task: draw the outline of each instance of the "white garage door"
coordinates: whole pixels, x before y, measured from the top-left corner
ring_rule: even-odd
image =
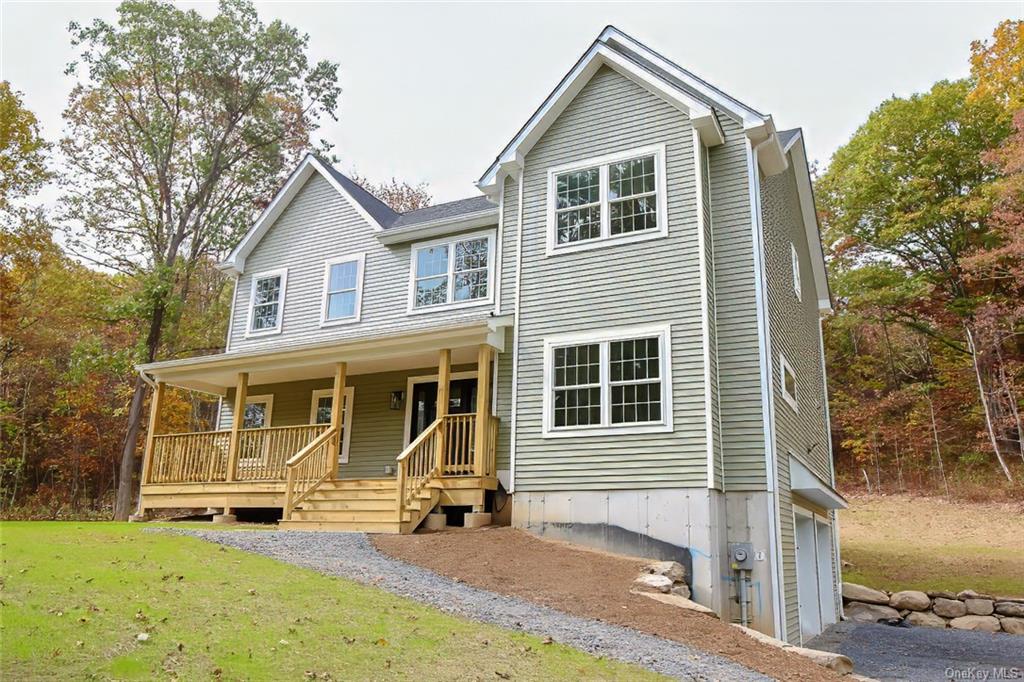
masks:
[[[835,600],[833,590],[832,539],[831,528],[826,519],[796,507],[794,517],[795,529],[798,597],[802,641],[808,640],[836,621]]]

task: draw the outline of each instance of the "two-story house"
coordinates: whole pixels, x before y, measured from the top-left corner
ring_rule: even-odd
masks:
[[[146,364],[139,368],[155,387],[141,492],[140,510],[174,507],[279,508],[284,528],[406,533],[442,515],[471,527],[502,519],[531,532],[642,556],[676,559],[688,565],[693,598],[725,616],[794,642],[838,618],[836,509],[845,504],[835,491],[820,320],[831,305],[801,130],[777,131],[773,121],[614,28],[605,29],[480,177],[474,197],[398,215],[319,157],[307,156],[221,267],[236,279],[226,351],[218,355]],[[169,435],[160,431],[161,400],[167,385],[221,396],[220,431]]]

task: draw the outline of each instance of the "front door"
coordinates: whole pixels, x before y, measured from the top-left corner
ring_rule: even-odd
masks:
[[[413,383],[409,434],[411,442],[431,424],[437,419],[437,382]],[[475,411],[477,379],[473,378],[450,380],[450,389],[448,414],[467,414]]]

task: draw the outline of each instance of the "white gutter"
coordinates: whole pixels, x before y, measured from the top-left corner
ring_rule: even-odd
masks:
[[[772,593],[776,637],[786,642],[784,584],[781,543],[781,529],[779,519],[778,475],[774,431],[774,393],[772,369],[772,355],[768,320],[762,214],[761,210],[758,153],[761,146],[775,141],[774,135],[770,135],[755,147],[748,137],[746,141],[753,248],[759,359],[761,372],[761,397],[765,452],[766,487],[768,494],[768,519],[770,550],[775,582]]]
[[[523,232],[523,200],[524,168],[521,168],[518,175],[517,240],[516,272],[515,281],[515,308],[513,312],[513,362],[512,393],[510,433],[510,479],[509,494],[514,493],[516,477],[517,441],[518,378],[519,370],[519,350],[522,252]]]

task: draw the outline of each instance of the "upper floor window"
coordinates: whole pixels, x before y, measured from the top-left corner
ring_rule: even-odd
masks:
[[[791,243],[791,256],[793,283],[794,292],[798,301],[802,301],[800,266],[799,256],[795,245]]]
[[[493,298],[494,242],[494,232],[485,232],[412,245],[411,279],[409,309],[414,311],[459,305],[490,302]]]
[[[671,430],[671,397],[669,328],[664,326],[616,330],[559,337],[545,341],[545,395],[544,436],[550,436],[665,431]]]
[[[795,411],[798,410],[798,394],[797,381],[794,369],[789,365],[784,356],[780,353],[779,357],[780,361],[780,370],[782,393],[783,398]]]
[[[592,248],[614,241],[633,241],[667,235],[667,224],[664,182],[665,145],[658,145],[549,169],[548,174],[548,252]]]
[[[252,336],[277,333],[281,331],[287,275],[287,269],[254,274],[252,278],[250,300],[250,305],[247,335]]]
[[[365,254],[329,259],[325,264],[324,295],[321,324],[326,326],[358,321],[360,316],[361,300]]]

